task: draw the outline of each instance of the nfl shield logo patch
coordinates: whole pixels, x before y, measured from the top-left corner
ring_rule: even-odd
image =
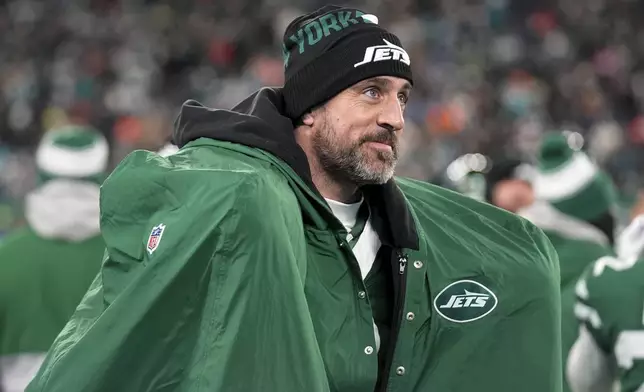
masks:
[[[148,239],[147,246],[147,250],[149,254],[152,254],[157,248],[161,239],[163,233],[166,226],[164,224],[160,224],[154,227],[153,228]]]

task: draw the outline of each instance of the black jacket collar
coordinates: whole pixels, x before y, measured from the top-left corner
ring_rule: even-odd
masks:
[[[293,122],[283,115],[284,107],[281,89],[271,88],[263,88],[246,99],[231,110],[219,110],[207,108],[193,100],[185,102],[175,123],[173,142],[180,147],[199,138],[208,138],[240,144],[260,149],[278,157],[291,167],[313,191],[319,194],[313,183],[306,155],[295,141]],[[363,189],[374,212],[374,225],[383,242],[395,247],[418,249],[418,238],[414,221],[405,198],[393,179],[386,184],[367,186]]]

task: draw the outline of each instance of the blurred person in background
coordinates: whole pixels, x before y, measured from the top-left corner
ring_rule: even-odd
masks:
[[[574,290],[575,284],[587,266],[602,256],[612,254],[612,243],[614,224],[611,214],[612,196],[610,185],[585,154],[573,150],[564,134],[552,134],[543,140],[540,150],[540,161],[537,167],[518,159],[499,159],[488,166],[484,174],[483,196],[487,202],[515,213],[527,219],[544,231],[559,255],[560,266],[562,307],[562,357],[564,361],[577,336],[577,323],[573,312],[575,299]],[[564,195],[555,193],[567,190]],[[564,382],[564,391],[568,389]]]
[[[560,256],[562,275],[562,283],[565,287],[576,281],[587,265],[598,258],[609,253],[614,243],[615,231],[615,220],[613,214],[615,203],[615,192],[608,176],[595,165],[586,154],[571,147],[566,136],[562,134],[554,133],[546,136],[541,144],[536,172],[531,181],[532,185],[534,203],[516,210],[519,215],[529,220],[545,231]]]
[[[22,392],[38,370],[52,342],[65,325],[99,270],[105,246],[99,231],[99,187],[106,174],[109,151],[107,142],[101,134],[91,129],[76,127],[50,130],[43,137],[36,152],[39,186],[28,195],[25,201],[25,212],[28,226],[9,234],[0,246],[0,384],[5,392]]]
[[[529,164],[517,159],[500,160],[492,164],[490,169],[484,174],[485,182],[485,191],[484,195],[486,201],[500,208],[516,213],[525,209],[533,206],[535,202],[535,197],[531,182],[534,176],[534,168]]]
[[[644,214],[636,215],[632,222],[622,233],[621,240],[629,243],[617,257],[603,257],[590,266],[576,286],[576,296],[575,313],[580,324],[579,333],[567,359],[567,379],[572,392],[639,392],[644,390],[644,311],[642,304],[644,289]]]
[[[538,157],[537,174],[533,180],[535,204],[516,213],[531,221],[544,231],[557,251],[560,259],[562,300],[562,348],[564,365],[571,347],[578,335],[578,324],[574,315],[575,295],[575,284],[587,266],[603,256],[613,255],[616,222],[613,214],[616,201],[615,191],[607,174],[599,169],[586,154],[575,147],[567,133],[552,133],[546,135],[541,144]],[[563,389],[567,390],[566,382]]]
[[[461,392],[476,390],[538,392],[559,392],[561,387],[558,264],[556,253],[540,230],[516,216],[430,184],[393,177],[412,80],[410,57],[396,36],[379,26],[377,17],[356,9],[328,6],[292,20],[284,33],[285,88],[262,88],[231,110],[212,110],[192,100],[184,103],[173,137],[180,150],[166,158],[142,150],[129,155],[106,180],[101,191],[102,230],[108,254],[101,273],[63,333],[57,339],[29,391],[133,392],[142,390],[320,392],[442,391]]]

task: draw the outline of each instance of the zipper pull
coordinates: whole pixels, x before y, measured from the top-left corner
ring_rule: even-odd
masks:
[[[404,274],[406,268],[407,262],[407,257],[404,255],[400,254],[399,257],[399,274],[402,275]]]

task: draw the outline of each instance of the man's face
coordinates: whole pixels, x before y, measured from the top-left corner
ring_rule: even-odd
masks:
[[[383,184],[393,176],[398,157],[399,140],[404,124],[403,113],[411,88],[409,81],[397,77],[383,76],[364,80],[343,91],[311,114],[315,119],[315,125],[312,137],[312,147],[323,169],[332,175],[338,176],[357,185],[376,184]]]

